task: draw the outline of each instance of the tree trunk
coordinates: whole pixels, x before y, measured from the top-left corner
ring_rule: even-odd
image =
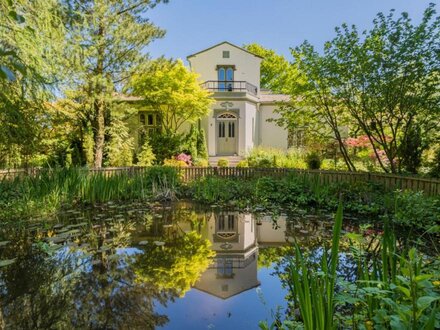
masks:
[[[94,168],[102,168],[103,155],[105,140],[105,104],[103,100],[97,99],[94,104],[95,117],[93,123],[94,145]]]

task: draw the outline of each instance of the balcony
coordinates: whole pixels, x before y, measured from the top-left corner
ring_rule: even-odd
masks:
[[[246,92],[253,95],[257,95],[258,88],[250,83],[245,81],[215,81],[211,80],[203,83],[202,86],[206,89],[213,92]]]

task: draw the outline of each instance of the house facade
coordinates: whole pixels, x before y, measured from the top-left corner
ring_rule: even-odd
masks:
[[[199,74],[202,85],[213,93],[214,102],[209,115],[201,120],[201,126],[206,132],[208,150],[209,156],[245,156],[248,151],[257,146],[272,147],[287,150],[288,146],[288,136],[287,131],[268,119],[276,119],[279,115],[274,112],[280,102],[288,101],[288,95],[273,94],[269,91],[260,89],[260,71],[261,57],[228,42],[223,42],[187,57],[191,70]]]

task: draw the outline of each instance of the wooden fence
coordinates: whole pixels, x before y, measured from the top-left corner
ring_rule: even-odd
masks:
[[[187,182],[207,176],[218,176],[228,178],[245,179],[262,177],[267,176],[276,177],[280,177],[292,174],[298,175],[308,179],[315,180],[321,184],[326,184],[334,182],[346,182],[350,183],[359,182],[372,182],[383,186],[388,190],[400,189],[405,190],[422,191],[428,196],[440,195],[440,180],[435,179],[409,176],[380,173],[359,172],[337,171],[313,170],[304,170],[285,168],[247,168],[227,167],[223,168],[217,167],[187,167],[178,169],[182,172],[183,181]],[[149,169],[145,167],[110,167],[108,168],[99,168],[83,169],[93,173],[104,173],[107,175],[112,175],[123,172],[135,174]],[[0,180],[6,178],[13,178],[18,176],[35,175],[47,169],[19,169],[17,170],[4,170],[0,171]]]

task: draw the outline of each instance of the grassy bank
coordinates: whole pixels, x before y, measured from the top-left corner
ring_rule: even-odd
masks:
[[[426,230],[439,225],[440,215],[440,197],[427,197],[415,192],[387,192],[377,185],[363,182],[351,184],[339,182],[323,185],[315,180],[293,173],[279,178],[267,177],[248,179],[229,179],[218,177],[207,177],[184,184],[177,169],[166,167],[151,167],[133,172],[115,172],[110,175],[102,172],[92,173],[79,169],[57,170],[0,182],[0,219],[9,219],[38,216],[56,212],[65,204],[92,204],[109,201],[142,200],[148,201],[181,198],[187,198],[201,203],[232,206],[241,209],[251,209],[255,211],[294,211],[298,209],[310,210],[335,211],[341,195],[346,212],[380,220],[385,214],[397,224]]]

